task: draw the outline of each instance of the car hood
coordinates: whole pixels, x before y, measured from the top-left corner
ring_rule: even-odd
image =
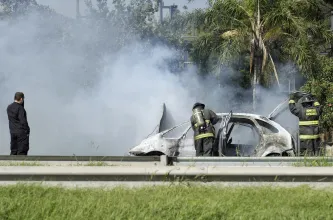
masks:
[[[268,116],[269,119],[277,123],[283,127],[285,129],[295,138],[298,136],[298,118],[296,117],[290,112],[289,107],[289,98],[287,98],[278,105]]]
[[[169,150],[177,145],[179,139],[173,138],[175,139],[169,138],[164,138],[163,135],[164,131],[160,133],[156,134],[149,137],[145,139],[138,145],[130,149],[129,153],[132,155],[141,155],[146,154],[150,152],[160,152],[166,154]]]
[[[285,100],[281,102],[281,103],[277,105],[275,109],[273,109],[273,111],[269,114],[267,118],[271,120],[274,120],[275,119],[281,114],[288,109],[289,105],[289,103],[288,99],[285,99]]]

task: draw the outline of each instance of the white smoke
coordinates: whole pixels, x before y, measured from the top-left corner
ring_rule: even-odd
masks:
[[[1,124],[0,141],[0,154],[9,154],[9,141],[8,121],[5,109],[13,100],[14,92],[19,91],[24,92],[26,97],[25,105],[31,130],[29,155],[123,155],[134,145],[153,131],[160,119],[162,103],[166,103],[168,109],[174,112],[173,116],[175,120],[187,120],[191,111],[191,106],[195,100],[195,94],[191,95],[182,85],[179,76],[169,73],[164,60],[173,57],[175,53],[167,48],[157,47],[143,51],[140,42],[133,42],[123,50],[116,52],[111,51],[106,55],[98,59],[99,66],[87,58],[92,55],[86,48],[99,40],[94,31],[73,29],[70,34],[75,35],[75,41],[73,45],[65,45],[55,40],[52,25],[57,25],[57,20],[50,19],[49,23],[42,25],[37,14],[31,14],[23,19],[10,24],[4,21],[0,22],[1,34],[0,42],[1,88],[1,97],[0,108],[3,109],[0,119]]]
[[[192,104],[197,101],[203,102],[210,108],[216,112],[227,111],[234,108],[228,104],[234,97],[239,88],[225,87],[217,87],[214,79],[202,79],[196,76],[194,67],[179,75],[172,74],[166,67],[166,60],[176,56],[176,52],[165,47],[157,46],[147,49],[142,42],[136,41],[129,42],[125,48],[119,51],[108,50],[106,54],[95,57],[96,51],[102,48],[100,41],[108,38],[90,26],[66,26],[66,35],[61,39],[55,37],[57,28],[63,24],[56,18],[42,19],[37,13],[32,13],[20,20],[10,22],[6,21],[0,21],[0,64],[1,68],[0,79],[0,110],[0,154],[9,154],[9,134],[6,108],[13,100],[14,93],[18,91],[24,92],[26,97],[25,106],[31,131],[29,155],[124,155],[131,148],[153,131],[160,119],[162,104],[165,103],[175,121],[181,122],[190,118]],[[66,41],[67,37],[73,37],[71,42]],[[116,29],[105,33],[117,33]],[[275,107],[271,105],[270,112]],[[109,41],[115,40],[110,37]]]

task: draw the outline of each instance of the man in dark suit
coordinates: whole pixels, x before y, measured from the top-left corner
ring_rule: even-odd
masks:
[[[24,107],[24,94],[21,92],[16,92],[14,98],[14,102],[7,106],[7,112],[9,123],[9,127],[11,139],[10,148],[11,152],[10,155],[27,155],[29,150],[29,142],[30,128],[28,124],[27,118],[27,114]]]

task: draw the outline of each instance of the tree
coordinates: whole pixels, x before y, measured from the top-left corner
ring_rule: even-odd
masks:
[[[332,40],[332,35],[327,24],[322,22],[322,19],[317,18],[313,19],[313,14],[321,14],[317,12],[323,10],[325,4],[322,0],[317,1],[313,0],[277,0],[273,1],[267,0],[256,1],[248,0],[218,0],[214,1],[210,1],[211,7],[205,13],[204,24],[198,26],[199,32],[199,36],[195,45],[197,45],[197,49],[196,53],[209,54],[216,62],[218,70],[222,63],[233,61],[238,57],[244,55],[248,58],[249,70],[252,76],[253,96],[253,108],[255,111],[256,103],[256,85],[260,83],[266,87],[270,81],[269,73],[273,72],[278,85],[280,83],[275,65],[276,60],[281,61],[286,61],[291,60],[298,64],[301,70],[311,75],[316,72],[316,65],[314,61],[318,60],[318,45],[329,44]]]
[[[132,0],[128,3],[124,0],[113,0],[109,8],[107,0],[97,0],[97,8],[93,7],[92,0],[85,0],[90,13],[88,20],[97,28],[100,35],[107,37],[109,39],[101,39],[102,47],[107,50],[117,50],[123,47],[130,42],[135,40],[139,40],[143,41],[150,38],[153,34],[154,29],[153,24],[154,18],[154,14],[157,10],[157,4],[150,0]]]
[[[56,16],[64,18],[65,17],[61,15],[56,13],[55,10],[51,9],[49,6],[41,5],[36,2],[36,0],[0,0],[0,10],[1,8],[0,15],[4,18],[15,18],[26,15],[28,13],[32,11],[35,11],[45,15],[56,15]]]
[[[333,125],[333,57],[323,56],[319,58],[319,64],[321,71],[318,72],[315,77],[308,78],[307,83],[303,86],[302,90],[309,92],[315,95],[318,100],[323,106],[323,114],[320,121],[321,122],[320,126],[324,130],[322,131],[331,132],[331,137],[333,140],[333,129],[332,131]]]
[[[162,25],[156,18],[155,14],[158,10],[158,4],[156,0],[134,0],[127,2],[124,0],[114,0],[108,5],[108,0],[97,0],[97,7],[93,7],[93,0],[86,0],[86,3],[90,12],[87,18],[86,22],[90,23],[96,30],[98,36],[101,36],[96,44],[100,51],[115,51],[120,49],[132,42],[139,41],[143,48],[158,44],[166,46],[181,51],[184,45],[181,37],[184,32],[188,28],[187,23],[187,19],[188,13],[180,13],[178,9],[174,13],[172,18],[165,18]],[[177,56],[171,61],[174,71],[178,71],[180,56]]]
[[[27,12],[30,9],[34,7],[38,6],[36,0],[0,0],[0,7],[1,5],[3,9],[3,13],[7,15],[12,14],[23,14]]]

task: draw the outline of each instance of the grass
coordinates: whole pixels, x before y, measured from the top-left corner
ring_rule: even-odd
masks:
[[[329,160],[333,158],[331,157],[321,156],[323,157],[318,157],[318,159],[314,160],[310,160],[306,158],[305,156],[303,160],[292,164],[294,165],[292,166],[299,167],[331,167],[333,166],[333,162],[329,162],[331,161]]]
[[[59,220],[68,219],[78,220],[93,219],[131,219],[135,220],[144,219],[175,219],[179,220],[198,219],[212,220],[217,219],[252,219],[256,220],[267,219],[331,219],[333,212],[333,191],[312,189],[305,186],[294,188],[247,187],[227,188],[188,186],[160,186],[129,189],[124,188],[102,189],[68,189],[57,187],[47,187],[43,186],[18,184],[16,185],[0,187],[0,219],[30,220],[43,219],[55,219]]]

